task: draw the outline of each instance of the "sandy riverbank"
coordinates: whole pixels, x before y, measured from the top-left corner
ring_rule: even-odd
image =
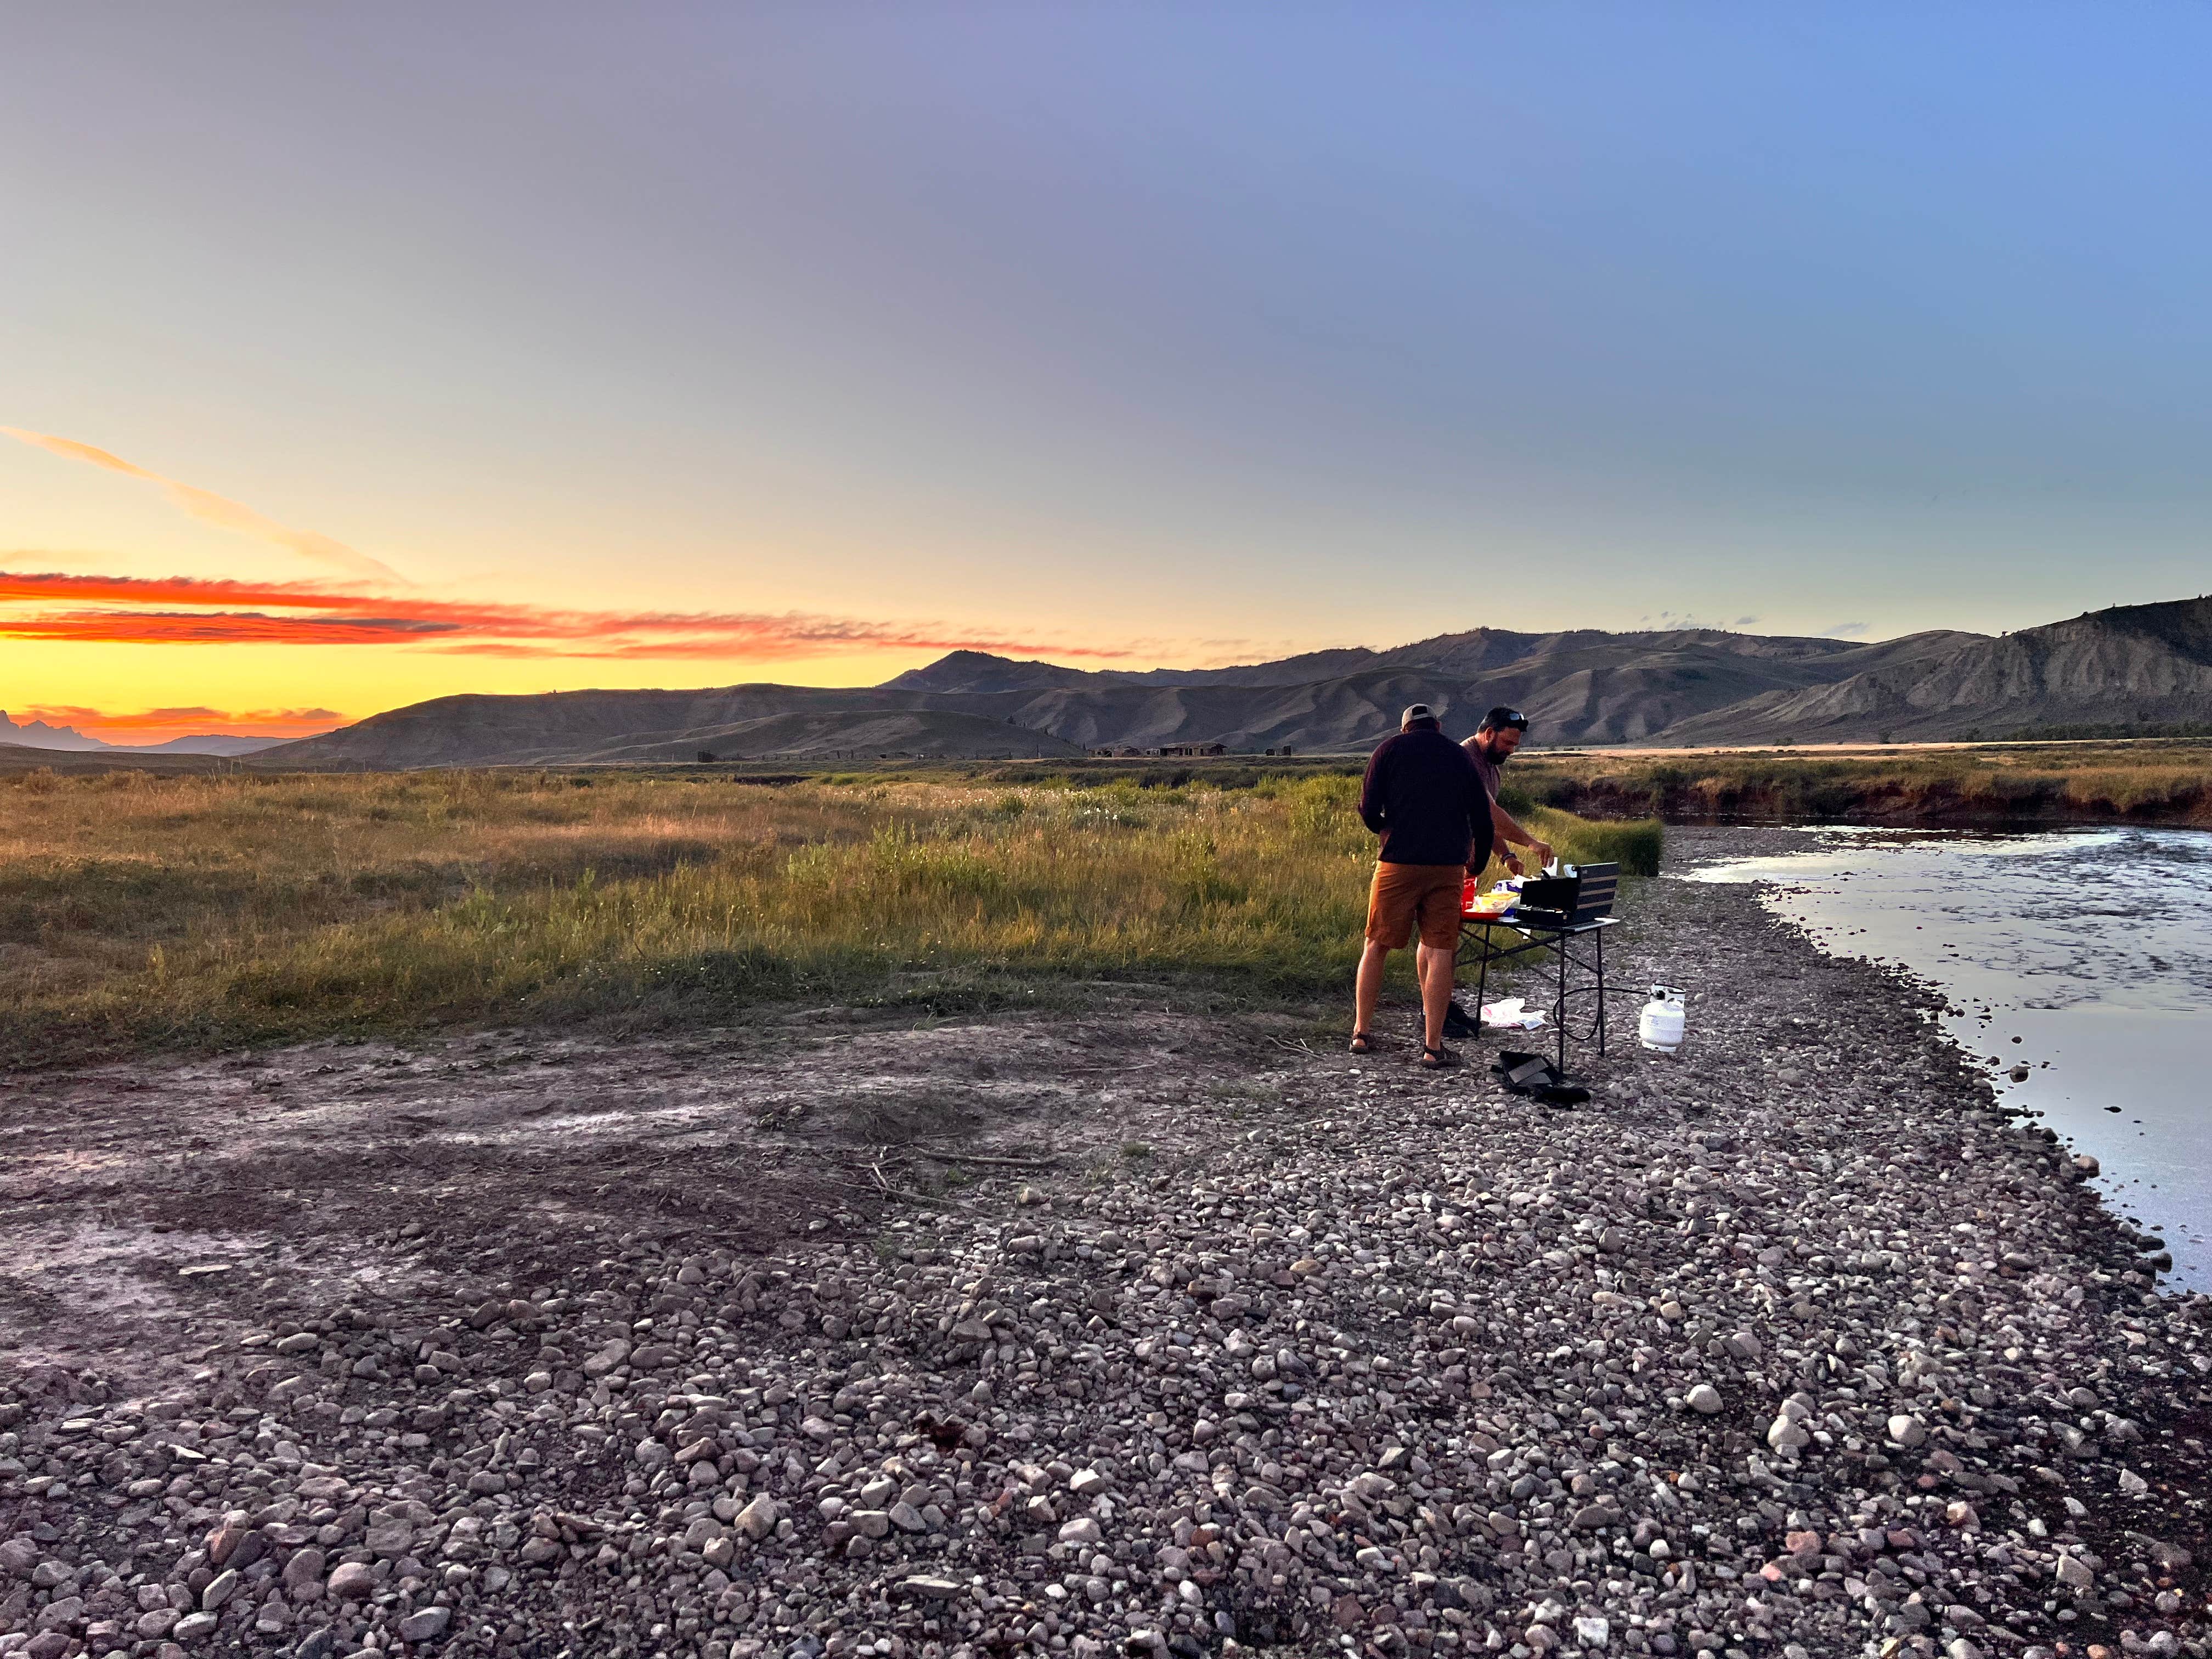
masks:
[[[817,1020],[648,1048],[495,1034],[407,1053],[356,1047],[9,1080],[0,1103],[0,1652],[642,1654],[1559,1650],[1833,1656],[1866,1651],[2203,1650],[2208,1340],[2203,1304],[2159,1300],[2057,1149],[2006,1121],[1899,983],[1820,955],[1736,889],[1662,882],[1638,891],[1615,978],[1691,988],[1691,1044],[1671,1060],[1623,1048],[1583,1067],[1596,1100],[1564,1113],[1504,1097],[1482,1073],[1421,1073],[1409,1025],[1370,1060],[1295,1043],[1296,1021],[1249,1019],[1222,1031],[1134,999],[1098,1014],[911,1030]],[[1677,859],[1745,849],[1755,834],[1684,831]]]

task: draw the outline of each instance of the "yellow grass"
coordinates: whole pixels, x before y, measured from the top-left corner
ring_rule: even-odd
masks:
[[[1373,844],[1351,811],[1357,781],[1326,775],[1237,789],[1028,787],[939,781],[810,781],[784,787],[629,775],[434,774],[257,778],[25,775],[0,786],[0,1060],[20,1063],[135,1047],[417,1031],[449,1024],[616,1015],[635,1020],[721,1018],[758,1001],[907,1001],[926,1007],[977,1006],[1085,979],[1139,980],[1258,997],[1340,989],[1355,953]],[[1567,856],[1656,858],[1655,828],[1587,824],[1559,815],[1545,824]]]

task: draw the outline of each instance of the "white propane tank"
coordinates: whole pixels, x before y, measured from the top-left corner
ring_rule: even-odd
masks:
[[[1680,990],[1663,986],[1652,986],[1650,1000],[1640,1012],[1638,1032],[1644,1048],[1670,1054],[1678,1048],[1685,1033],[1686,1014]]]

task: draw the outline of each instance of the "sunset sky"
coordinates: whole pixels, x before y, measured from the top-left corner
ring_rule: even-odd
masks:
[[[1891,4],[1825,6],[56,6],[14,12],[0,76],[0,708],[130,740],[200,729],[297,732],[450,691],[881,679],[959,645],[1097,665],[1194,665],[1470,629],[1707,625],[1876,638],[1938,625],[1998,631],[2105,605],[2203,592],[2212,527],[2212,9]]]

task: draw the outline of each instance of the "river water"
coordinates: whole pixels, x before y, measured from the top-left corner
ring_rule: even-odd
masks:
[[[1967,1054],[1980,1058],[2007,1102],[2034,1111],[2072,1147],[2097,1158],[2108,1204],[2165,1240],[2175,1260],[2175,1286],[2212,1291],[2212,833],[2129,828],[2009,835],[1835,829],[1804,830],[1802,850],[1705,866],[1689,880],[1767,883],[1763,901],[1830,951],[1899,964],[1942,988],[1955,1008],[1942,1022]]]

